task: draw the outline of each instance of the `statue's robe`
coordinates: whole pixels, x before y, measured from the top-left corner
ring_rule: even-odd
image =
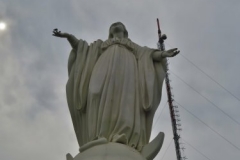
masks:
[[[78,40],[76,45],[72,50],[70,54],[68,63],[69,79],[66,86],[67,92],[67,99],[77,139],[80,147],[99,139],[104,138],[109,142],[122,143],[141,151],[142,147],[149,143],[153,119],[154,114],[160,102],[163,81],[165,77],[165,72],[166,58],[159,61],[153,61],[152,56],[154,52],[161,52],[158,50],[139,46],[128,39],[118,39],[114,38],[104,41],[98,40],[89,45],[84,40]]]

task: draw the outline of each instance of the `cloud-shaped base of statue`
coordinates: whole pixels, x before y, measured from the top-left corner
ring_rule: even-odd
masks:
[[[164,133],[160,132],[156,138],[151,142],[145,146],[141,152],[141,153],[134,149],[126,145],[118,143],[108,143],[106,139],[105,138],[99,139],[94,142],[94,141],[87,145],[82,147],[81,149],[81,153],[80,153],[73,158],[70,154],[67,154],[67,160],[124,160],[152,160],[157,154],[161,148],[163,143],[164,137]]]

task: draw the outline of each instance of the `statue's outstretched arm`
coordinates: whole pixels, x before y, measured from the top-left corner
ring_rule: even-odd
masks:
[[[160,51],[155,51],[152,56],[153,60],[156,61],[160,61],[164,58],[169,57],[173,57],[177,55],[177,54],[181,52],[176,48],[172,48],[174,49],[170,49],[166,51],[162,51],[158,50]]]
[[[73,49],[76,49],[77,48],[78,40],[74,35],[67,33],[63,33],[56,28],[56,29],[53,30],[53,34],[52,35],[56,37],[64,38],[68,38],[67,39],[71,45]]]

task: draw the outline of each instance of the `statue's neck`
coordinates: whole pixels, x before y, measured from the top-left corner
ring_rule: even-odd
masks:
[[[113,38],[117,38],[120,39],[124,38],[124,33],[122,32],[117,32],[119,33],[114,33],[113,36]]]

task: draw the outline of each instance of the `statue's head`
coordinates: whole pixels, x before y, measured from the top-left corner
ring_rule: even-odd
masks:
[[[117,23],[114,23],[110,26],[109,31],[109,37],[107,38],[111,39],[109,38],[113,38],[113,34],[116,33],[123,32],[123,34],[124,38],[128,38],[128,30],[127,32],[126,28],[124,24],[120,22],[115,22]]]

